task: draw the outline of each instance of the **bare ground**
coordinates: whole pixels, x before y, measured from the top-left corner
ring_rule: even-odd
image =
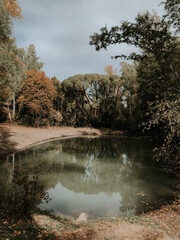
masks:
[[[98,130],[100,129],[88,128],[84,128],[62,127],[54,127],[38,128],[19,126],[11,124],[0,124],[0,144],[8,151],[12,152],[12,150],[14,151],[21,150],[36,144],[44,142],[62,138],[69,137],[74,137],[82,135],[93,135],[97,136],[111,134],[121,134],[122,136],[123,132],[121,131],[114,131],[106,129]]]
[[[110,218],[108,219],[103,219],[95,221],[89,221],[86,223],[78,223],[74,221],[70,220],[65,223],[61,221],[53,220],[49,217],[41,215],[34,215],[33,217],[36,224],[38,226],[41,228],[45,228],[48,232],[55,235],[57,239],[68,240],[75,240],[77,239],[82,240],[86,239],[91,240],[172,240],[176,240],[180,239],[180,205],[178,200],[169,205],[163,206],[161,209],[137,216],[115,219]]]
[[[58,221],[46,216],[36,215],[33,216],[34,221],[38,226],[51,234],[54,234],[54,239],[71,240],[69,239],[109,240],[126,240],[130,239],[139,240],[163,240],[173,239],[175,240],[180,239],[180,202],[178,200],[171,205],[163,206],[161,209],[137,216],[120,219],[109,219],[89,222],[84,224],[79,223],[75,223],[72,221],[66,222],[66,224],[62,223],[62,221]],[[24,149],[35,144],[56,139],[67,137],[73,137],[81,135],[93,135],[116,134],[124,134],[120,131],[100,130],[89,128],[56,127],[42,128],[35,128],[12,125],[4,124],[0,124],[0,149],[2,153],[6,153]],[[40,236],[36,239],[45,239]],[[1,235],[1,228],[0,230],[0,237]]]

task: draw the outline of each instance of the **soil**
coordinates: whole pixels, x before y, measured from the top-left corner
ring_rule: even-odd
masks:
[[[77,221],[69,220],[64,222],[52,219],[48,216],[40,215],[34,215],[33,217],[35,222],[37,226],[41,228],[45,228],[50,234],[54,234],[58,239],[67,240],[74,240],[78,239],[81,240],[85,239],[92,240],[169,240],[171,239],[176,240],[180,239],[180,201],[176,200],[170,205],[162,206],[162,208],[148,213],[130,217],[122,218],[115,219],[115,218],[104,219],[93,221],[89,221],[86,223],[77,223]]]
[[[85,223],[77,223],[76,221],[72,220],[65,221],[61,219],[55,219],[48,216],[37,214],[33,216],[33,223],[41,229],[44,229],[43,232],[54,235],[53,239],[70,240],[74,239],[103,240],[134,240],[163,240],[173,239],[175,240],[180,239],[180,201],[176,200],[170,205],[163,206],[158,210],[152,211],[148,213],[137,216],[115,219],[115,218],[96,220],[98,221],[89,221]],[[91,128],[56,127],[40,128],[35,128],[4,124],[0,124],[0,150],[4,153],[12,152],[23,149],[38,143],[66,137],[72,137],[82,135],[96,135],[94,136],[109,134],[124,134],[120,131],[112,131],[105,129],[100,130]],[[22,229],[14,231],[14,237],[9,237],[8,229],[6,225],[8,224],[11,233],[14,226],[9,223],[0,221],[0,239],[26,239],[28,238],[20,238],[21,232],[26,233],[26,231]],[[44,238],[43,234],[37,233],[39,234],[32,239],[52,239],[50,238]],[[4,233],[6,228],[7,235]],[[18,233],[18,238],[15,236]]]
[[[18,151],[37,144],[40,143],[57,139],[68,137],[74,137],[82,135],[91,135],[96,136],[112,134],[115,135],[120,135],[125,134],[121,131],[115,131],[107,129],[100,129],[88,128],[60,127],[55,127],[37,128],[21,126],[10,124],[0,124],[0,140],[1,148],[3,148],[5,154],[13,152],[18,150]]]

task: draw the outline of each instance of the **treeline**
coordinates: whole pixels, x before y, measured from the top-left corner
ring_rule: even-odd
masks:
[[[119,44],[123,43],[137,47],[139,53],[132,53],[128,56],[120,55],[114,57],[126,59],[119,65],[121,66],[119,75],[113,70],[112,66],[105,66],[106,75],[94,74],[80,74],[69,78],[61,82],[56,77],[48,78],[42,70],[43,64],[36,55],[35,47],[32,43],[26,50],[17,48],[14,37],[12,39],[12,18],[22,18],[21,10],[16,0],[0,0],[0,119],[1,122],[7,121],[11,122],[15,122],[36,127],[48,125],[56,125],[104,127],[134,131],[148,130],[157,134],[163,139],[160,155],[163,159],[171,159],[171,165],[177,169],[178,161],[180,129],[180,85],[179,81],[180,71],[180,66],[179,62],[180,54],[180,42],[178,34],[180,28],[179,5],[179,0],[168,0],[164,3],[165,15],[161,18],[155,13],[150,13],[138,14],[133,23],[126,21],[119,26],[115,26],[108,30],[107,27],[103,27],[100,32],[90,36],[90,44],[95,45],[96,50],[105,49],[112,44]],[[131,60],[131,65],[126,61]]]
[[[158,152],[161,159],[166,160],[174,168],[179,172],[180,158],[180,146],[179,142],[180,134],[180,40],[178,35],[180,28],[180,4],[179,0],[167,0],[163,2],[165,13],[162,18],[155,13],[152,14],[147,11],[145,14],[138,14],[133,23],[125,21],[119,26],[114,26],[109,29],[106,26],[100,29],[100,33],[95,33],[89,37],[91,38],[90,44],[95,46],[96,50],[107,49],[108,46],[114,44],[124,44],[131,45],[139,49],[138,54],[133,52],[127,56],[123,55],[118,55],[114,58],[122,58],[133,61],[136,67],[137,97],[138,101],[134,105],[139,108],[135,110],[137,115],[138,110],[139,112],[141,126],[148,130],[152,131],[154,129],[158,132],[158,136],[162,139],[162,145]]]
[[[17,18],[22,19],[21,10],[16,0],[11,1],[7,0],[0,0],[0,12],[1,16],[0,21],[0,97],[0,121],[5,123],[5,121],[18,123],[36,127],[50,125],[86,126],[115,128],[124,129],[137,129],[140,122],[137,109],[137,88],[136,73],[135,66],[124,62],[121,65],[121,77],[114,72],[111,66],[105,67],[106,75],[92,74],[78,75],[68,78],[61,83],[56,77],[49,79],[42,70],[43,64],[36,55],[35,46],[32,44],[25,49],[17,47],[15,40],[12,36],[12,18]]]

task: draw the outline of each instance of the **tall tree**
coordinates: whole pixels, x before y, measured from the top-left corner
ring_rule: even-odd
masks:
[[[173,130],[179,128],[178,114],[178,110],[177,106],[179,102],[180,94],[179,78],[180,74],[179,58],[180,54],[180,41],[176,33],[179,29],[179,0],[166,0],[165,7],[169,21],[154,14],[147,12],[144,14],[138,14],[133,23],[127,21],[122,23],[121,26],[115,26],[108,30],[107,27],[101,28],[101,32],[90,36],[90,44],[95,45],[96,50],[105,49],[112,44],[118,44],[125,43],[139,48],[139,53],[134,52],[128,55],[130,56],[120,55],[115,56],[115,58],[121,57],[130,60],[135,60],[137,64],[138,96],[142,110],[143,108],[141,121],[145,121],[149,123],[148,128],[154,126],[161,129],[161,134],[163,135],[164,141],[162,149],[172,149],[168,151],[171,155],[176,154],[179,144],[179,131]],[[172,30],[172,26],[177,28],[177,31],[173,32]],[[174,165],[178,164],[178,161],[176,160]],[[177,127],[172,127],[172,124]],[[163,155],[165,160],[167,158]]]
[[[15,93],[19,80],[19,74],[22,64],[18,56],[18,50],[14,40],[11,36],[12,32],[12,17],[22,19],[21,10],[16,0],[8,1],[10,0],[0,0],[0,56],[0,88],[1,108],[0,110],[2,118],[1,120],[5,119],[5,115],[9,117],[11,121],[13,117],[9,108],[9,100],[13,99],[13,106],[15,106]],[[13,116],[15,112],[15,107],[13,109]]]
[[[115,75],[108,76],[104,75],[94,74],[77,75],[67,79],[62,82],[62,90],[64,94],[63,109],[63,119],[66,124],[80,126],[86,125],[90,125],[94,127],[98,127],[100,126],[114,128],[132,128],[132,120],[130,120],[133,110],[135,113],[135,106],[136,98],[135,93],[137,89],[135,78],[135,70],[133,70],[133,66],[129,65],[129,67],[124,65],[122,77]],[[131,81],[134,77],[134,85],[130,87],[128,84],[131,78]],[[122,85],[124,82],[124,86]],[[128,96],[124,96],[128,94]]]
[[[36,56],[36,53],[35,46],[32,44],[31,43],[27,49],[27,52],[25,54],[24,61],[26,66],[26,70],[33,70],[37,71],[41,70],[44,64],[45,63],[39,62],[39,57]]]
[[[144,14],[138,14],[135,20],[135,23],[123,22],[121,26],[112,27],[109,31],[106,27],[101,29],[101,33],[99,34],[95,33],[94,35],[90,36],[91,39],[90,44],[95,46],[97,51],[102,48],[106,49],[109,45],[114,44],[118,44],[125,43],[129,45],[133,45],[140,49],[140,53],[131,53],[129,56],[119,55],[115,57],[121,57],[139,62],[139,65],[137,69],[137,73],[139,81],[139,94],[141,98],[142,106],[144,110],[144,115],[147,110],[148,105],[147,104],[148,101],[153,101],[156,96],[163,98],[164,92],[168,89],[168,85],[172,90],[172,84],[176,89],[178,85],[178,78],[171,78],[173,72],[178,74],[178,70],[173,70],[174,66],[172,64],[174,56],[176,56],[179,51],[179,41],[177,37],[170,31],[170,25],[155,14],[151,15],[148,11]]]
[[[60,81],[54,76],[51,80],[53,84],[55,87],[56,93],[57,91],[56,97],[55,97],[53,102],[54,114],[54,124],[56,125],[60,125],[62,123],[63,119],[62,115],[63,109],[64,94],[63,94],[62,90],[62,86]]]
[[[18,99],[19,109],[19,115],[20,121],[26,124],[39,127],[39,126],[51,124],[51,120],[53,120],[53,100],[55,99],[56,95],[56,91],[54,86],[51,80],[46,76],[44,72],[40,72],[32,70],[31,71],[27,71],[24,75],[24,81],[22,82],[20,94]]]

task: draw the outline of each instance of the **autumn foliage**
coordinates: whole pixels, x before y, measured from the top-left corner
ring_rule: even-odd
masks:
[[[54,86],[51,80],[46,76],[44,72],[42,72],[31,70],[32,71],[27,71],[24,75],[25,78],[23,82],[22,82],[20,94],[18,99],[19,109],[19,116],[23,116],[23,119],[22,117],[24,123],[32,125],[37,126],[45,125],[49,123],[50,118],[52,118],[53,112],[53,99],[54,99],[56,95],[56,91]]]
[[[108,76],[115,75],[116,75],[117,71],[117,69],[113,70],[113,66],[112,65],[108,65],[106,66],[105,66],[104,70]]]
[[[96,50],[105,49],[110,45],[117,44],[126,44],[139,48],[139,53],[133,52],[128,55],[118,55],[114,57],[134,61],[130,64],[127,62],[121,62],[119,71],[114,70],[112,65],[105,66],[104,70],[106,75],[94,74],[79,74],[68,78],[61,82],[55,78],[49,79],[44,72],[40,72],[43,66],[36,54],[35,46],[30,44],[27,50],[18,48],[12,34],[13,18],[22,19],[21,9],[16,0],[0,0],[0,122],[8,121],[11,122],[16,121],[20,123],[33,126],[52,125],[67,125],[79,127],[87,126],[112,128],[131,131],[139,131],[143,129],[149,134],[156,134],[161,138],[162,147],[159,152],[162,159],[166,159],[175,168],[179,162],[176,157],[173,163],[169,159],[179,153],[179,100],[180,88],[179,83],[180,69],[179,65],[180,47],[180,43],[178,35],[180,21],[178,0],[166,0],[164,3],[165,14],[162,18],[153,13],[147,12],[143,14],[138,14],[133,23],[125,21],[119,26],[115,26],[110,29],[106,27],[101,28],[99,33],[94,33],[90,38],[90,45],[94,45]]]
[[[21,11],[21,7],[18,5],[17,0],[3,0],[3,5],[5,9],[9,12],[11,16],[15,18],[22,19]]]

